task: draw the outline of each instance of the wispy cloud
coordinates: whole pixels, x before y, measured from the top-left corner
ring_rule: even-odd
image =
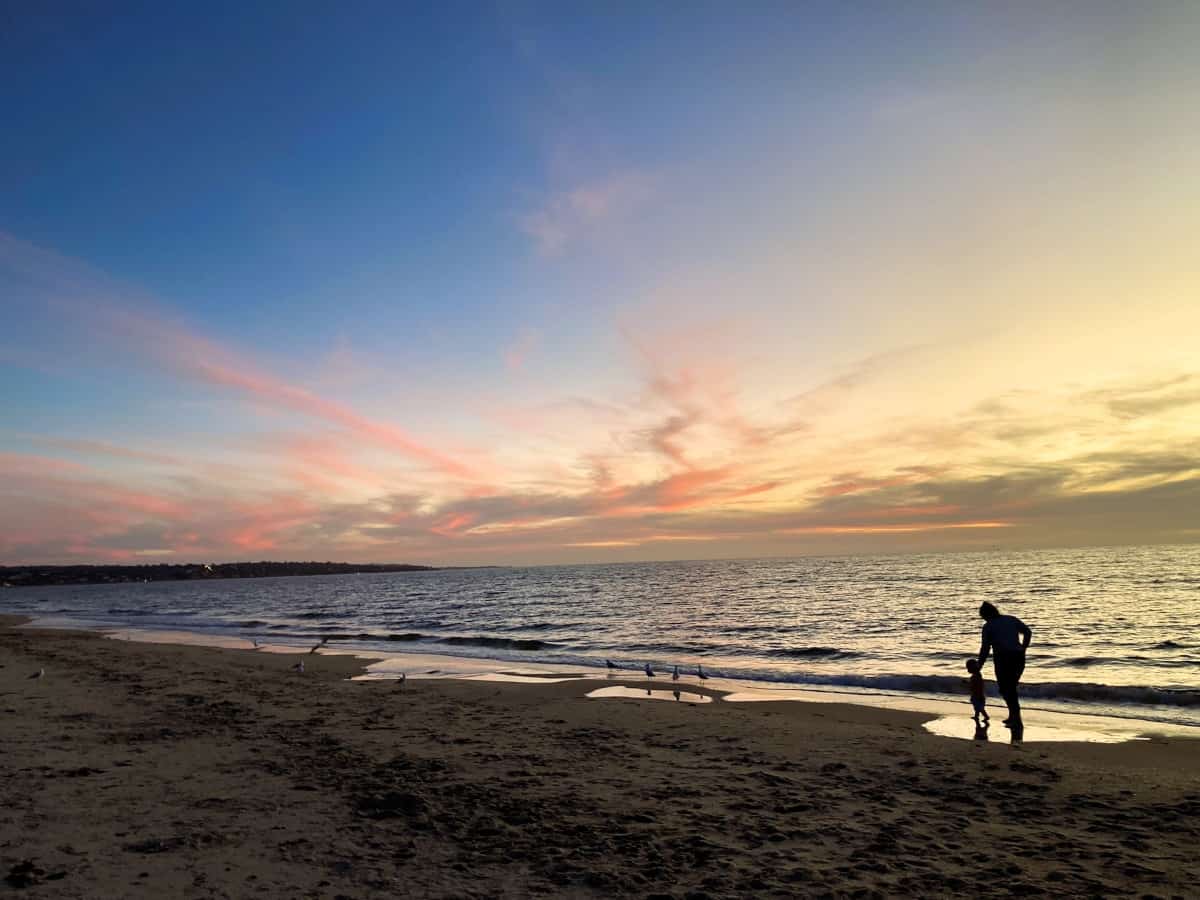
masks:
[[[541,342],[541,334],[533,329],[526,328],[520,331],[516,338],[503,350],[503,358],[506,368],[511,372],[517,372],[524,368],[529,357]]]
[[[1127,382],[1117,386],[1086,392],[1082,399],[1105,404],[1114,414],[1124,419],[1133,419],[1200,404],[1200,376],[1189,373],[1169,378],[1138,382]]]
[[[135,305],[129,291],[78,263],[0,234],[0,261],[36,280],[52,292],[45,301],[60,309],[64,317],[87,324],[91,343],[105,337],[112,349],[146,360],[176,375],[230,391],[257,404],[299,414],[339,427],[379,447],[383,447],[456,478],[471,479],[478,477],[469,466],[422,442],[395,425],[368,417],[345,405],[325,398],[305,387],[272,375],[224,346],[154,312],[144,300]]]
[[[552,255],[593,234],[603,225],[619,222],[647,202],[653,194],[655,180],[644,172],[624,171],[548,193],[533,208],[517,217],[520,230],[531,239],[541,252]]]
[[[166,466],[181,466],[185,461],[179,456],[117,445],[105,441],[29,435],[17,435],[22,439],[46,447],[77,453],[84,456],[101,456],[136,462],[151,463]]]

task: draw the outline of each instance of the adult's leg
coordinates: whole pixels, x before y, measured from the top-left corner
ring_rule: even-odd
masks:
[[[1011,722],[1021,722],[1021,715],[1018,688],[1019,681],[1024,669],[1024,654],[994,654],[994,667],[998,690],[1005,701],[1009,711],[1009,718]]]

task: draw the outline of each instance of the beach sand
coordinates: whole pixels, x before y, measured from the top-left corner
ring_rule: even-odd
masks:
[[[290,671],[296,655],[107,640],[88,633],[0,628],[0,891],[34,897],[606,897],[1064,895],[1200,896],[1196,852],[1200,844],[1200,745],[1176,738],[1117,744],[971,742],[928,734],[921,713],[834,703],[677,703],[583,697],[598,686],[643,685],[642,679],[517,684],[471,681],[350,682],[364,660],[338,654],[305,655],[306,673]]]

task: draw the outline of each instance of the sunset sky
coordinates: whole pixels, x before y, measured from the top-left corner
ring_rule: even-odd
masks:
[[[464,564],[565,562],[1200,541],[1200,3],[1072,3],[302,4],[20,4],[0,21],[0,564],[306,559]]]

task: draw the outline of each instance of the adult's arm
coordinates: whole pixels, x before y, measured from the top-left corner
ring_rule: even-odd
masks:
[[[991,641],[987,622],[982,628],[981,637],[981,645],[978,658],[979,666],[982,667],[987,660],[991,647]]]
[[[1031,642],[1032,632],[1030,628],[1026,625],[1022,621],[1018,620],[1018,628],[1021,638],[1021,647],[1022,651],[1026,650]]]

